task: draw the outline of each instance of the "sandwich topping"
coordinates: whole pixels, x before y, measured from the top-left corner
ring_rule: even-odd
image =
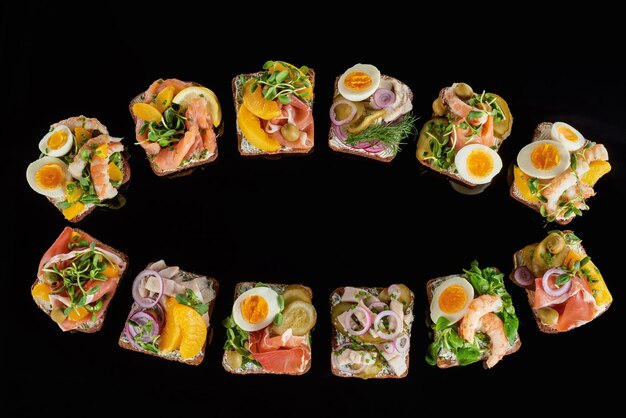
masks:
[[[490,267],[480,269],[478,263],[473,261],[470,270],[464,270],[464,274],[444,277],[435,281],[431,290],[430,319],[433,341],[428,348],[426,360],[429,365],[439,365],[444,362],[457,363],[462,366],[484,359],[485,368],[492,368],[519,342],[518,329],[519,322],[509,294],[504,287],[503,274]]]
[[[420,162],[438,171],[457,175],[466,182],[472,185],[487,184],[502,170],[502,160],[496,152],[511,130],[512,118],[507,104],[499,95],[484,92],[476,94],[467,83],[455,83],[451,86],[442,89],[439,96],[433,103],[433,118],[426,122],[419,135],[417,151],[417,157]]]
[[[375,288],[364,288],[344,287],[342,292],[335,292],[331,297],[331,319],[335,330],[331,358],[332,367],[338,373],[347,377],[356,377],[364,379],[388,376],[403,376],[407,373],[413,312],[414,294],[404,284],[394,284],[380,291]]]
[[[394,78],[382,75],[375,66],[368,64],[358,64],[343,72],[337,83],[338,94],[334,99],[330,110],[331,128],[331,143],[336,147],[343,148],[366,155],[376,154],[382,157],[393,157],[398,153],[403,142],[414,133],[416,117],[411,114],[412,107],[412,93],[408,86]]]
[[[66,219],[72,220],[94,206],[107,206],[111,208],[120,208],[125,201],[118,191],[124,179],[124,166],[122,154],[124,149],[121,139],[109,136],[107,128],[96,119],[80,116],[70,118],[53,124],[48,132],[39,143],[41,154],[40,158],[29,165],[26,174],[29,185],[37,192],[49,198],[62,212]]]
[[[136,123],[135,130],[137,143],[143,147],[155,171],[162,173],[174,172],[190,164],[204,161],[214,156],[217,151],[217,137],[221,134],[222,122],[222,113],[220,104],[215,94],[208,88],[175,79],[159,79],[137,98],[133,100],[132,113]]]
[[[555,332],[567,331],[589,322],[609,308],[612,297],[600,272],[583,250],[580,239],[572,231],[551,231],[541,242],[527,246],[515,255],[516,268],[510,276],[514,282],[528,291],[533,310],[542,325]]]
[[[193,361],[198,355],[203,355],[210,324],[210,305],[216,296],[216,283],[213,279],[180,270],[179,266],[168,266],[161,260],[150,264],[147,269],[139,273],[133,283],[133,305],[120,340],[129,344],[137,350],[175,359],[185,362]]]
[[[281,285],[257,283],[237,287],[239,293],[233,305],[232,314],[223,321],[227,339],[224,346],[224,363],[228,370],[235,373],[244,372],[261,372],[283,374],[300,374],[306,371],[311,360],[311,343],[310,332],[315,325],[317,315],[312,303],[309,289],[300,285]]]
[[[313,96],[313,87],[308,67],[304,66],[299,68],[282,61],[267,61],[263,66],[263,71],[250,75],[240,75],[236,80],[236,100],[239,105],[237,117],[237,128],[243,136],[241,147],[247,154],[272,153],[294,150],[310,150],[314,144],[314,126],[312,110]]]
[[[58,238],[41,259],[36,283],[32,288],[31,293],[37,304],[65,331],[80,329],[87,330],[96,325],[102,317],[116,290],[122,273],[126,267],[126,262],[116,254],[99,246],[92,238],[70,228],[66,227]]]
[[[608,161],[608,152],[604,146],[584,138],[581,133],[571,126],[562,122],[555,122],[544,139],[532,142],[521,149],[517,157],[517,164],[514,168],[514,184],[522,199],[529,203],[537,205],[542,216],[549,222],[555,221],[563,223],[582,215],[582,211],[590,209],[585,201],[595,194],[594,186],[600,178],[612,169]]]

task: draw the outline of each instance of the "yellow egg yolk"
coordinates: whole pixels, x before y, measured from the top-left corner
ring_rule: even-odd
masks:
[[[557,127],[559,134],[565,138],[567,140],[571,142],[576,142],[578,139],[577,135],[570,129],[568,127],[562,126]]]
[[[255,324],[260,322],[264,320],[267,316],[269,311],[269,307],[267,301],[263,297],[256,295],[252,295],[247,297],[242,301],[241,308],[241,312],[244,319],[251,324]]]
[[[467,168],[470,174],[476,177],[482,178],[492,173],[494,166],[493,157],[486,152],[481,150],[474,150],[469,153],[466,160]]]
[[[45,164],[35,173],[35,178],[37,185],[44,189],[53,189],[58,187],[63,184],[65,179],[65,175],[63,169],[59,165],[55,164]]]
[[[363,72],[355,71],[357,72],[352,72],[347,75],[344,82],[345,87],[351,90],[359,92],[367,89],[372,86],[373,82],[370,76]]]
[[[546,143],[541,145],[540,145],[533,150],[530,158],[531,162],[535,168],[543,170],[549,170],[557,166],[560,162],[560,154],[558,148],[552,144]]]
[[[450,314],[455,313],[461,310],[465,305],[467,301],[467,295],[464,288],[459,285],[452,285],[445,289],[441,294],[438,301],[439,307],[444,313]]]
[[[48,149],[56,150],[62,147],[68,140],[68,136],[66,132],[62,130],[55,131],[48,139],[47,143]]]

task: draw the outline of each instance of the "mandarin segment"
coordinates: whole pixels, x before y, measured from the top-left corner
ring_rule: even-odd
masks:
[[[167,298],[165,302],[165,325],[158,342],[159,348],[162,353],[166,354],[178,349],[181,343],[182,335],[181,329],[176,322],[174,316],[174,308],[179,305],[176,299],[172,297],[173,298]]]
[[[201,315],[194,309],[186,305],[179,304],[173,307],[173,314],[175,323],[181,328],[182,338],[180,345],[180,356],[184,359],[191,359],[201,352],[207,337],[207,330],[206,325]]]
[[[253,93],[251,90],[252,80],[244,85],[243,101],[243,105],[253,114],[259,118],[266,120],[270,120],[281,115],[281,111],[277,102],[276,101],[266,100],[263,96],[261,86],[257,86]]]
[[[38,299],[44,300],[45,301],[49,301],[49,295],[51,292],[51,287],[48,285],[44,283],[37,283],[33,288],[31,292],[32,296]]]

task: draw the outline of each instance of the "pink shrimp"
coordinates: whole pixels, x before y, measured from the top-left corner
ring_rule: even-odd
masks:
[[[505,334],[503,321],[498,316],[493,313],[488,313],[480,318],[478,331],[487,335],[490,339],[490,349],[488,357],[485,361],[485,365],[487,368],[491,368],[499,362],[507,352],[509,348],[509,342]]]
[[[562,195],[570,188],[578,184],[579,179],[583,174],[589,170],[589,164],[583,161],[579,161],[575,172],[569,169],[554,178],[550,183],[541,193],[547,200],[545,204],[547,210],[551,213],[557,210],[558,202]]]
[[[470,305],[462,320],[459,330],[459,335],[469,342],[473,343],[476,330],[479,327],[481,318],[485,315],[491,312],[499,312],[502,308],[502,300],[498,296],[486,294],[473,299]]]
[[[585,159],[588,163],[597,160],[608,161],[609,157],[608,152],[605,147],[601,144],[596,144],[588,149],[584,151],[584,155]]]
[[[89,118],[82,116],[68,118],[52,125],[52,127],[56,127],[62,125],[66,126],[73,131],[79,127],[87,130],[92,132],[97,131],[101,134],[108,134],[107,128],[95,118]]]

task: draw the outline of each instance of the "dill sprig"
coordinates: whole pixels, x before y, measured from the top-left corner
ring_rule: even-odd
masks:
[[[412,114],[408,114],[399,123],[377,124],[371,126],[358,134],[350,134],[345,141],[349,145],[353,145],[362,141],[369,142],[378,141],[386,145],[389,150],[395,155],[400,150],[400,146],[405,143],[403,141],[410,136],[416,135],[416,128],[415,124],[418,118]]]

